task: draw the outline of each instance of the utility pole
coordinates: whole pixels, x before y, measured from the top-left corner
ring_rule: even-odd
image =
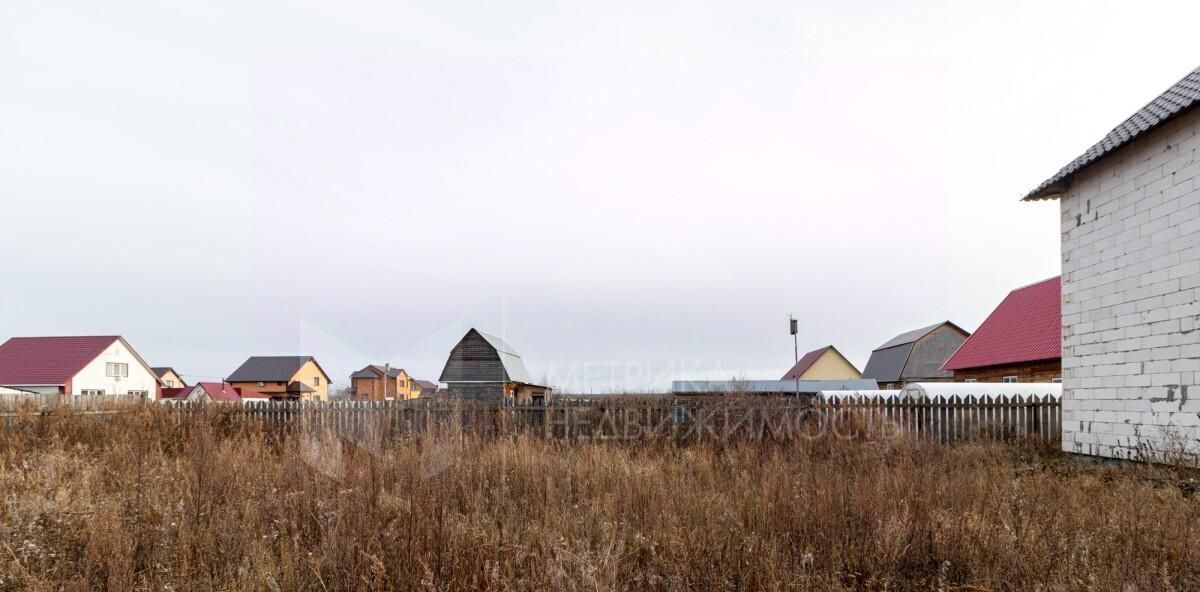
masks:
[[[798,320],[794,318],[792,314],[789,314],[789,329],[790,333],[793,337],[794,343],[794,369],[799,360],[798,349]],[[795,396],[799,397],[799,374],[794,375],[795,385]]]

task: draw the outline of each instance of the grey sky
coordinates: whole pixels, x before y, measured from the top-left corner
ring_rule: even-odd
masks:
[[[205,2],[188,6],[127,2],[14,3],[1,9],[0,198],[3,203],[0,336],[120,333],[154,365],[171,365],[191,377],[221,377],[252,354],[314,354],[342,386],[350,369],[385,360],[435,379],[450,347],[470,325],[503,336],[523,354],[533,375],[572,389],[662,388],[671,378],[777,377],[792,361],[785,315],[800,315],[803,349],[834,343],[861,368],[871,348],[904,330],[949,318],[972,331],[1010,289],[1058,274],[1058,204],[1021,204],[1017,198],[1197,65],[1195,2],[1006,2],[441,2]]]

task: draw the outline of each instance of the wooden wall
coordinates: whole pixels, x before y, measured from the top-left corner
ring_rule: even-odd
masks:
[[[978,382],[1002,382],[1004,376],[1017,376],[1020,383],[1049,382],[1062,377],[1061,360],[1052,360],[958,370],[954,370],[954,382],[963,382],[969,379],[973,379]]]

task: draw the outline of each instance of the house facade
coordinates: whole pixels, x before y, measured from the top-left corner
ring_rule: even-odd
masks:
[[[453,348],[438,381],[447,385],[447,394],[467,399],[493,401],[511,400],[521,404],[543,404],[548,401],[552,391],[549,387],[533,383],[520,355],[502,339],[471,328],[467,333]]]
[[[121,336],[78,336],[74,337],[15,337],[0,345],[0,385],[16,390],[46,394],[95,395],[136,395],[151,400],[157,398],[161,384],[156,374]]]
[[[171,367],[153,367],[152,369],[161,382],[164,388],[180,388],[188,386],[179,374]]]
[[[393,368],[388,365],[381,366],[372,364],[352,374],[351,379],[352,394],[355,399],[379,401],[386,400],[406,400],[419,396],[419,389],[414,389],[415,382],[403,368]]]
[[[952,372],[954,382],[1009,383],[1042,383],[1059,382],[1062,378],[1060,323],[1061,313],[1060,279],[1055,277],[1013,290],[964,342],[942,366],[942,370]]]
[[[903,333],[884,343],[873,351],[862,374],[863,378],[876,380],[880,389],[898,389],[908,382],[934,382],[951,381],[955,378],[953,372],[941,368],[971,334],[948,320],[940,323]]]
[[[800,380],[829,381],[852,380],[862,378],[862,373],[833,346],[829,345],[809,352],[800,357],[796,364],[784,374],[781,380]]]
[[[1194,456],[1200,453],[1200,399],[1188,396],[1200,377],[1200,228],[1200,108],[1200,71],[1198,67],[1026,196],[1026,200],[1059,199],[1061,218],[1063,380],[1063,449],[1069,452],[1120,458],[1141,458],[1148,451],[1181,450]]]
[[[412,394],[413,398],[435,396],[440,392],[440,387],[435,383],[425,380],[414,380],[413,385]]]
[[[272,399],[285,400],[328,401],[330,378],[312,356],[256,356],[248,359],[225,380],[228,384],[244,393],[261,395]]]

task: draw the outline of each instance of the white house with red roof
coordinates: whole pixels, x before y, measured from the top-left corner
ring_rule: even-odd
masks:
[[[156,374],[127,342],[121,336],[74,336],[70,337],[15,337],[0,345],[0,386],[18,390],[44,394],[101,395],[140,395],[149,399],[157,398],[161,384]]]
[[[1009,293],[973,334],[969,336],[941,368],[953,372],[954,382],[979,382],[1002,383],[1033,382],[1037,383],[1060,382],[1062,377],[1061,298],[1061,284],[1059,276],[1016,289]]]

